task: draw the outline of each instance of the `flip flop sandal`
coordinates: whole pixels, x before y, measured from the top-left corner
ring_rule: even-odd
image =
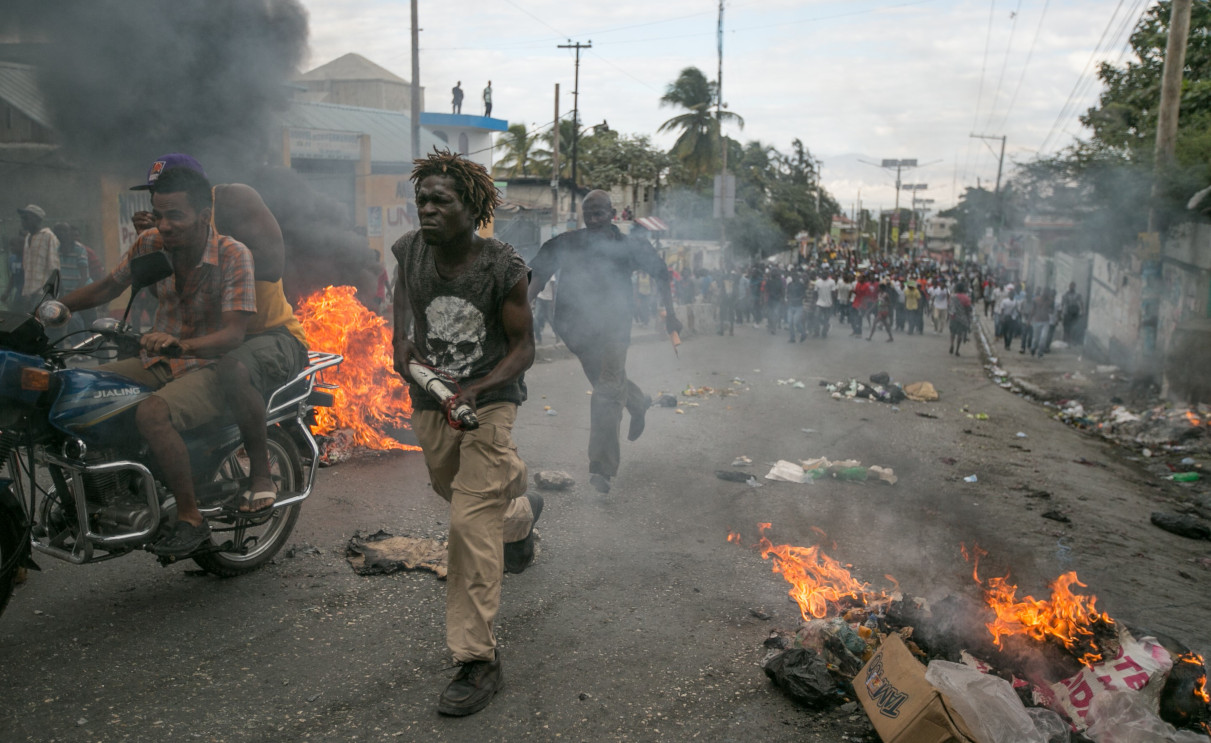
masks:
[[[276,491],[259,491],[255,493],[249,490],[245,490],[239,495],[237,514],[243,517],[259,516],[272,512],[277,496]],[[254,509],[253,504],[268,500],[268,504]]]

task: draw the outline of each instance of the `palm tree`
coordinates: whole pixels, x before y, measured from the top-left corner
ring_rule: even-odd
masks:
[[[497,140],[496,148],[505,152],[504,156],[495,164],[494,169],[495,174],[502,177],[529,177],[535,169],[535,157],[538,153],[532,150],[539,137],[528,133],[525,123],[517,123],[509,126],[508,130]]]
[[[694,178],[713,171],[718,155],[718,141],[721,122],[736,122],[742,129],[744,124],[743,118],[732,112],[722,111],[716,117],[715,108],[717,85],[711,81],[696,67],[688,67],[682,70],[678,78],[668,86],[660,101],[661,105],[684,108],[686,112],[673,117],[662,124],[657,131],[680,130],[680,134],[670,151],[671,155],[681,161],[690,175]]]

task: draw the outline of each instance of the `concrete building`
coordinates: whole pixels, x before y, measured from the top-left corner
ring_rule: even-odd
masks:
[[[303,90],[298,97],[303,101],[403,112],[409,112],[411,108],[411,94],[412,84],[356,53],[349,53],[300,75],[294,80]],[[421,110],[424,110],[424,89],[422,85],[421,90]]]

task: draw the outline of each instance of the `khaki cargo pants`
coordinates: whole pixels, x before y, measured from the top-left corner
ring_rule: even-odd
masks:
[[[523,539],[529,535],[534,519],[528,498],[522,498],[527,486],[527,470],[510,435],[518,408],[513,402],[490,403],[476,410],[481,426],[473,431],[458,431],[449,426],[441,411],[418,410],[412,416],[412,426],[422,448],[434,491],[450,503],[450,529],[448,549],[447,604],[447,643],[456,663],[493,659],[496,645],[492,627],[500,605],[504,543]]]

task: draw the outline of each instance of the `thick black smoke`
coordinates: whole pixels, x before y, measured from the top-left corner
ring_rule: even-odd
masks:
[[[150,163],[157,155],[173,151],[190,152],[211,169],[233,171],[254,167],[264,159],[272,113],[285,106],[290,94],[287,85],[307,55],[307,13],[296,0],[15,0],[17,23],[22,40],[45,41],[36,59],[42,88],[61,142],[77,164],[105,167],[115,164]]]

